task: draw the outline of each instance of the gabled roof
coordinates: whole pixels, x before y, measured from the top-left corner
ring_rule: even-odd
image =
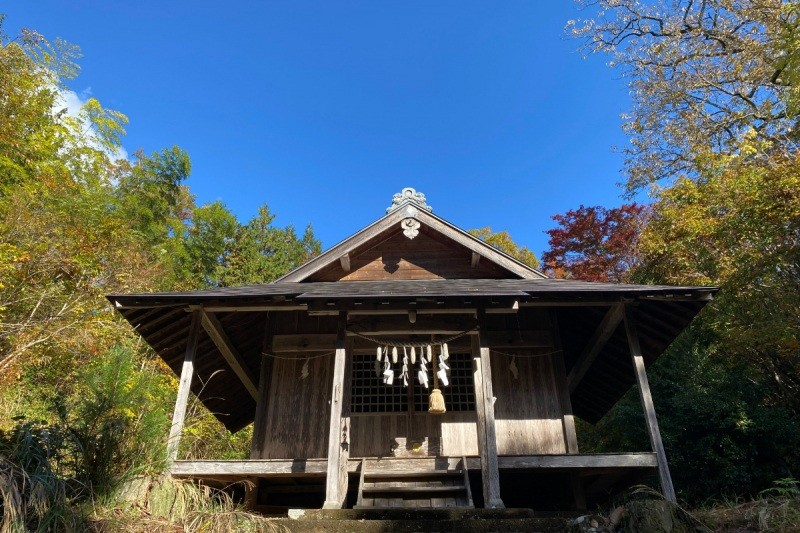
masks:
[[[366,248],[385,238],[386,234],[408,220],[415,221],[426,230],[441,236],[479,256],[482,261],[487,261],[507,272],[510,279],[542,279],[548,277],[541,272],[528,266],[514,258],[428,211],[414,202],[410,201],[404,203],[373,223],[304,264],[278,279],[275,283],[290,282],[303,282],[310,281],[313,275],[330,266],[339,262],[341,257]]]
[[[226,427],[234,432],[253,420],[255,409],[251,387],[229,366],[231,353],[243,374],[257,377],[262,362],[264,331],[279,335],[337,333],[338,324],[337,310],[385,311],[389,308],[435,312],[445,309],[492,308],[522,316],[541,306],[552,308],[560,332],[567,372],[579,366],[587,347],[608,322],[611,310],[625,303],[636,317],[645,364],[652,363],[714,295],[715,287],[684,287],[599,283],[551,279],[429,212],[424,196],[409,188],[396,197],[387,214],[362,230],[270,284],[182,292],[108,295],[108,299],[176,374],[180,375],[191,322],[190,310],[201,308],[219,322],[201,327],[192,390]],[[605,414],[634,383],[624,327],[617,327],[597,352],[589,372],[577,382],[571,395],[575,414],[593,423]],[[487,328],[505,326],[505,314],[487,315]],[[406,270],[399,269],[400,259],[406,261]],[[219,330],[226,334],[221,346]]]

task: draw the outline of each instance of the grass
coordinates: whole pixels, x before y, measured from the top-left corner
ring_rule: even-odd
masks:
[[[751,501],[726,501],[720,502],[694,512],[695,516],[707,523],[715,532],[728,533],[762,532],[767,533],[786,533],[800,531],[800,489],[796,480],[791,478],[776,480],[772,488],[762,491],[757,498]]]
[[[210,487],[172,479],[168,475],[156,478],[139,478],[130,482],[105,502],[97,502],[88,520],[90,530],[98,533],[113,532],[143,532],[154,533],[179,531],[187,532],[221,533],[235,531],[258,533],[272,533],[285,530],[279,525],[261,516],[246,512],[224,492]]]

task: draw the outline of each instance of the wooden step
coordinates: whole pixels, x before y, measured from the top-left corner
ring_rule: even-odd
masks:
[[[366,461],[362,459],[357,503],[354,509],[413,509],[460,508],[467,509],[473,506],[468,474],[466,468],[459,471],[450,470],[434,471],[427,470],[414,472],[389,473],[383,472],[366,472]],[[462,464],[467,465],[464,458]]]
[[[461,492],[466,491],[466,487],[462,485],[456,486],[434,486],[428,487],[406,486],[380,487],[368,487],[366,486],[362,489],[364,493],[417,493],[442,493]]]
[[[431,478],[450,477],[461,477],[464,473],[461,471],[447,470],[433,470],[429,471],[405,472],[386,473],[376,472],[365,472],[364,477],[367,478],[374,478],[409,479],[431,477]]]

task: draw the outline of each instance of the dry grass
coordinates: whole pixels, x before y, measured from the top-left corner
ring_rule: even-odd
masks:
[[[709,508],[695,511],[694,515],[710,526],[715,532],[724,533],[766,532],[773,533],[787,533],[800,531],[800,498],[762,498],[752,501],[737,503],[718,503]]]
[[[129,483],[106,504],[96,504],[90,520],[91,530],[97,532],[142,532],[155,533],[180,531],[185,532],[221,533],[233,531],[260,533],[272,533],[285,530],[281,526],[259,515],[251,514],[238,507],[226,493],[209,487],[176,480],[165,476],[158,478],[140,478]]]

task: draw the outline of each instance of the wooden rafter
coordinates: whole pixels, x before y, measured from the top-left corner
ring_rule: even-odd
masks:
[[[244,360],[232,343],[226,334],[221,324],[214,314],[201,310],[202,326],[226,361],[255,401],[258,399],[258,388],[254,379]]]
[[[351,268],[350,259],[350,253],[346,253],[341,256],[340,257],[340,264],[342,268],[345,272],[350,272]]]
[[[567,377],[570,393],[574,392],[581,381],[622,320],[624,313],[624,304],[618,303],[611,306],[598,326]]]

